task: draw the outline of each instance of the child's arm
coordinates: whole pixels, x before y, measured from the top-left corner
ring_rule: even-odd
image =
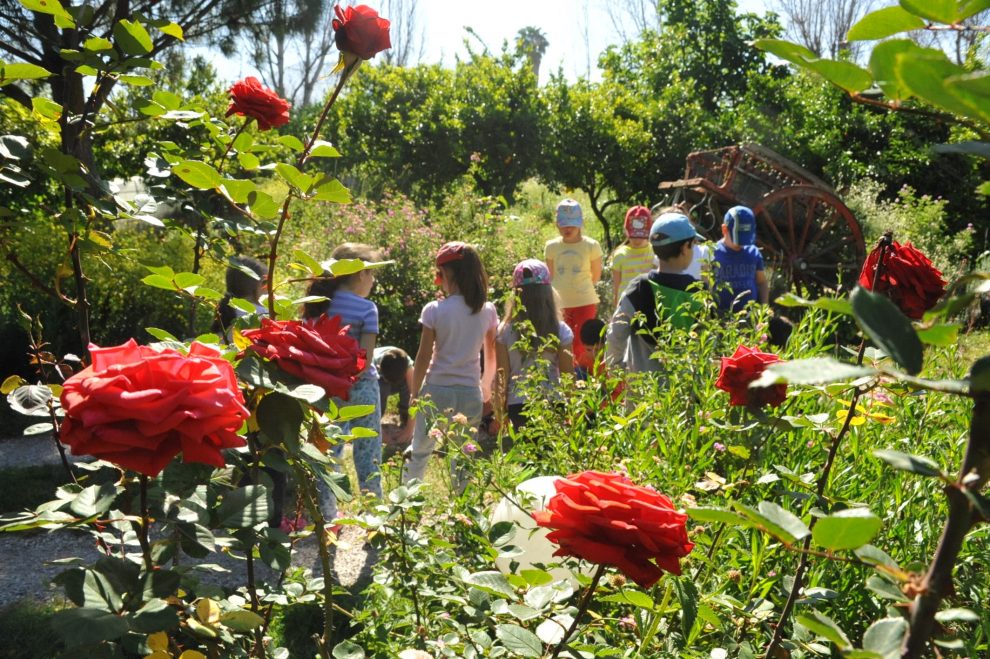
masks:
[[[603,265],[603,261],[601,257],[599,257],[592,260],[590,266],[591,273],[591,277],[593,284],[597,284],[600,281],[602,272]]]
[[[574,364],[573,359],[572,346],[561,346],[558,350],[558,369],[561,374],[565,373],[570,374],[574,374]]]
[[[486,333],[483,346],[485,367],[481,377],[481,385],[483,397],[483,401],[487,402],[491,400],[494,377],[497,369],[495,346],[495,341],[496,329],[493,325]],[[495,369],[491,366],[495,364]]]
[[[422,330],[420,343],[414,363],[412,388],[410,392],[413,399],[418,398],[421,386],[425,378],[425,375],[433,356],[435,341],[435,331],[431,328],[423,326]]]
[[[758,270],[756,273],[755,278],[757,286],[758,300],[763,305],[769,304],[769,283],[764,270]]]
[[[546,261],[550,274],[551,282],[553,278],[553,273],[555,272],[553,259],[548,258]]]
[[[612,317],[606,335],[606,362],[608,366],[623,366],[627,344],[630,336],[630,321],[632,314],[624,305],[629,305],[627,299],[623,298]]]
[[[377,334],[373,333],[361,333],[359,341],[360,347],[364,349],[366,354],[366,361],[364,369],[362,369],[361,374],[363,374],[373,363],[372,354],[373,356],[376,344]]]

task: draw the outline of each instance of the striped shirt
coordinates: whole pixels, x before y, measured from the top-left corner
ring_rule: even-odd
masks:
[[[645,274],[655,268],[655,256],[652,247],[649,243],[641,247],[634,247],[630,245],[622,245],[616,249],[613,255],[611,267],[613,279],[618,281],[619,296],[625,291],[632,279],[641,274]]]
[[[343,325],[349,325],[348,334],[360,342],[361,334],[379,334],[379,322],[377,305],[367,299],[345,290],[337,290],[330,302],[325,315],[332,316],[341,316]],[[370,355],[368,355],[369,365],[361,377],[369,377],[378,378],[378,373]]]

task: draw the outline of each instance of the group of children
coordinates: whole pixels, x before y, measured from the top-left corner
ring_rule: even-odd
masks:
[[[762,258],[755,244],[756,221],[751,210],[739,205],[724,215],[723,236],[710,256],[688,215],[679,207],[631,207],[625,217],[626,242],[611,257],[612,289],[616,307],[607,326],[598,317],[598,284],[604,267],[600,243],[582,233],[584,217],[579,202],[567,198],[556,206],[556,224],[560,236],[545,243],[544,260],[526,259],[514,266],[511,291],[501,320],[488,297],[488,276],[477,251],[465,242],[446,242],[435,255],[435,281],[445,296],[424,306],[420,315],[421,336],[414,360],[400,348],[376,346],[379,324],[378,308],[369,298],[375,282],[375,269],[365,269],[351,275],[319,277],[310,283],[307,295],[326,299],[304,305],[303,319],[337,314],[367,354],[373,355],[350,389],[349,404],[369,406],[374,412],[349,422],[375,431],[375,436],[355,438],[351,443],[360,489],[381,498],[382,413],[391,394],[399,395],[399,440],[410,440],[402,480],[422,479],[437,441],[431,430],[440,414],[450,419],[462,414],[468,426],[478,427],[489,404],[500,423],[509,422],[516,430],[525,424],[526,380],[552,401],[562,372],[583,376],[599,366],[596,349],[605,333],[605,367],[656,372],[662,363],[651,357],[657,350],[655,329],[666,321],[677,327],[690,327],[697,302],[690,292],[699,287],[703,269],[713,267],[721,309],[735,310],[752,301],[767,304],[769,291]],[[227,273],[228,296],[259,299],[265,277],[263,265],[251,259],[240,259]],[[332,258],[381,261],[380,253],[369,245],[346,243],[333,250]],[[228,333],[233,317],[243,312],[222,304],[218,330]],[[328,489],[321,494],[321,507],[327,520],[336,516],[336,504]],[[412,420],[408,412],[413,401],[428,402]],[[339,459],[343,445],[337,444],[333,454]]]

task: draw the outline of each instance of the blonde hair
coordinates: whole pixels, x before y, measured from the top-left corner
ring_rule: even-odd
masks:
[[[322,301],[305,303],[302,316],[307,319],[317,318],[323,314],[329,309],[330,303],[339,287],[354,277],[359,273],[336,276],[326,271],[319,277],[312,280],[307,289],[307,296],[320,296],[328,299]],[[377,249],[367,244],[347,242],[340,245],[333,250],[331,257],[338,260],[345,259],[360,259],[368,262],[381,261],[381,254]]]

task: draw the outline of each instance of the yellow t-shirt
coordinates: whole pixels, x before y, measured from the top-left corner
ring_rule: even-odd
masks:
[[[619,295],[623,293],[632,279],[641,274],[645,274],[654,268],[655,255],[652,247],[649,243],[640,247],[634,247],[630,245],[623,245],[617,248],[613,256],[611,266],[613,280],[617,280]]]
[[[594,239],[583,236],[580,242],[564,243],[560,237],[551,240],[546,243],[544,256],[546,261],[553,261],[552,286],[560,298],[562,308],[579,307],[598,303],[599,299],[591,277],[591,261],[602,258],[603,254],[600,244]]]

